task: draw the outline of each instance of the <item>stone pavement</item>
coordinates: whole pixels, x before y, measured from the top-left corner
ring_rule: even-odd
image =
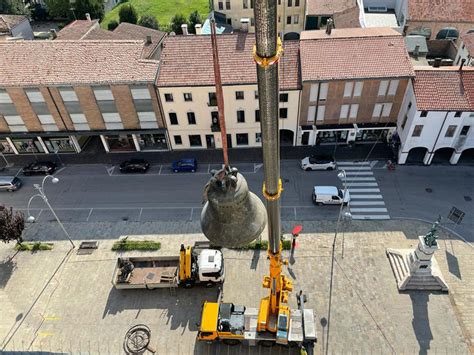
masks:
[[[26,239],[54,240],[55,246],[52,251],[15,253],[12,245],[1,245],[0,253],[0,351],[34,351],[101,354],[120,354],[125,333],[133,325],[143,323],[152,329],[152,344],[160,354],[297,354],[296,350],[277,346],[269,348],[228,347],[220,344],[210,345],[195,342],[202,301],[217,299],[218,290],[201,288],[169,290],[115,290],[110,283],[118,254],[109,250],[113,242],[119,235],[129,235],[138,238],[158,240],[162,243],[162,250],[151,253],[127,253],[169,255],[176,254],[180,243],[190,244],[202,238],[198,223],[151,223],[142,225],[124,222],[116,224],[96,223],[67,225],[74,239],[99,239],[99,249],[88,255],[77,255],[76,251],[69,252],[69,243],[53,235],[59,232],[53,223],[35,224],[26,232]],[[472,246],[440,232],[439,247],[436,257],[451,291],[449,294],[416,292],[399,293],[385,251],[385,247],[410,248],[416,245],[418,235],[426,233],[430,225],[409,221],[352,221],[350,231],[340,232],[337,239],[334,262],[332,256],[334,222],[303,222],[303,233],[298,240],[295,265],[284,271],[294,279],[294,292],[290,297],[290,305],[295,306],[295,293],[301,289],[309,296],[307,306],[315,309],[319,341],[315,349],[317,354],[369,353],[426,354],[468,354],[474,340],[474,270],[472,263],[474,252]],[[227,271],[223,292],[223,300],[252,307],[258,307],[259,299],[265,295],[260,282],[269,269],[265,252],[224,250]],[[284,230],[290,230],[293,223],[284,223]]]

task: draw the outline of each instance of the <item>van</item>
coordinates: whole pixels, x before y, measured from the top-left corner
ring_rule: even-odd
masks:
[[[22,183],[20,179],[18,177],[10,176],[0,176],[0,191],[7,191],[12,192],[16,190],[21,187]]]
[[[338,205],[342,204],[347,205],[350,200],[350,196],[349,191],[345,191],[336,187],[334,186],[314,186],[312,196],[313,202],[319,205],[325,204]]]

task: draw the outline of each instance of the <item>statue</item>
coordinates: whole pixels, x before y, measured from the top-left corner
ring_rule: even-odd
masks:
[[[437,244],[437,240],[438,236],[434,234],[436,234],[438,225],[439,225],[441,220],[441,216],[439,216],[432,226],[430,231],[423,237],[425,244],[429,247],[436,246]]]

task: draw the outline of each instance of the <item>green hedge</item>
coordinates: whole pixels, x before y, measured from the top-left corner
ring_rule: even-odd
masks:
[[[24,242],[15,246],[15,249],[19,251],[33,251],[48,250],[52,250],[53,248],[53,244],[51,243],[32,242],[28,243],[28,242]]]
[[[118,241],[113,244],[112,249],[114,251],[130,251],[134,250],[151,251],[158,250],[162,247],[160,242],[148,241],[133,241],[125,239],[123,239]]]
[[[240,247],[233,248],[231,249],[244,250],[267,250],[268,248],[268,241],[255,241]],[[291,241],[287,240],[283,240],[282,243],[282,249],[285,250],[290,250],[291,248]]]

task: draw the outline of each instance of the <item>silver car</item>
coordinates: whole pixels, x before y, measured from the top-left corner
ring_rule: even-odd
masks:
[[[0,191],[7,191],[11,192],[15,191],[22,186],[22,182],[18,177],[10,176],[1,176],[0,179]]]

